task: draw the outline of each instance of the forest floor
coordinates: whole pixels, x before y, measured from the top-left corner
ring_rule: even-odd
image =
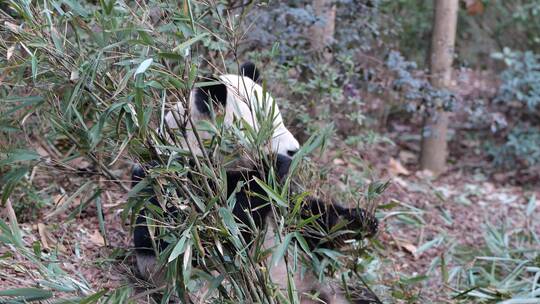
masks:
[[[413,290],[425,301],[451,303],[447,295],[452,291],[442,280],[439,268],[433,266],[434,261],[458,246],[477,249],[485,246],[486,224],[497,225],[503,223],[514,230],[533,224],[526,213],[532,197],[540,198],[540,190],[514,185],[512,181],[500,182],[483,172],[469,168],[463,161],[455,160],[459,165],[450,166],[446,174],[436,179],[425,172],[418,171],[411,151],[401,149],[397,146],[376,148],[385,151],[372,151],[370,163],[381,178],[390,180],[391,184],[384,196],[384,201],[396,200],[414,217],[390,217],[384,221],[382,231],[378,236],[385,248],[382,254],[386,265],[385,275],[389,281],[399,280],[403,276],[414,277],[426,274],[429,278]],[[74,220],[68,220],[65,214],[49,215],[54,208],[46,209],[29,221],[20,223],[26,243],[32,244],[39,239],[46,251],[55,251],[61,268],[73,276],[85,281],[95,290],[112,289],[127,283],[136,284],[137,280],[133,272],[131,258],[124,258],[131,245],[128,226],[122,218],[120,208],[127,198],[125,191],[108,183],[109,187],[104,193],[102,202],[105,216],[106,240],[101,236],[95,206],[88,207]],[[9,248],[0,248],[0,288],[36,286],[37,275],[32,264],[21,256],[8,256]],[[333,164],[333,174],[337,175],[351,167],[337,158],[327,160]],[[35,184],[50,183],[51,172],[36,172]],[[460,266],[458,262],[453,262],[447,257],[449,267]],[[536,208],[534,216],[540,216],[540,208]],[[540,235],[540,226],[534,228]],[[73,202],[73,207],[82,202]]]
[[[385,221],[384,228],[379,237],[386,246],[384,254],[392,267],[386,270],[388,277],[396,279],[428,277],[410,291],[420,297],[419,303],[454,303],[450,296],[456,294],[456,290],[442,278],[440,265],[441,259],[445,260],[447,271],[464,269],[473,264],[478,256],[485,254],[493,239],[492,231],[500,232],[503,239],[518,230],[540,232],[540,226],[530,220],[540,217],[540,208],[536,208],[540,203],[540,188],[534,187],[534,183],[521,185],[514,178],[520,174],[516,171],[497,172],[478,168],[494,168],[481,156],[462,154],[458,160],[455,155],[451,155],[452,163],[444,175],[435,178],[428,172],[418,170],[416,158],[412,156],[417,154],[398,146],[392,148],[387,147],[374,156],[385,155],[376,167],[387,178],[391,180],[391,185],[385,194],[386,201],[393,200],[400,202],[404,210],[411,213],[414,217],[392,217]],[[404,138],[403,134],[393,134],[392,138]]]
[[[536,182],[520,180],[528,174],[516,170],[495,172],[484,154],[474,152],[476,143],[469,141],[451,142],[449,167],[446,173],[436,179],[428,172],[417,170],[418,143],[419,127],[392,121],[386,136],[396,144],[378,144],[360,156],[379,179],[390,180],[391,184],[383,197],[383,202],[396,201],[400,212],[387,212],[378,237],[385,248],[381,253],[384,263],[383,278],[390,281],[427,276],[407,292],[419,294],[419,303],[453,303],[449,295],[455,291],[443,278],[438,264],[443,258],[449,268],[461,267],[465,260],[459,259],[460,253],[476,250],[480,252],[488,245],[486,240],[490,227],[507,227],[511,230],[531,229],[540,235],[540,226],[529,219],[540,216],[540,208],[531,208],[540,203],[540,188],[531,186]],[[122,205],[127,201],[127,192],[120,187],[105,181],[101,181],[103,192],[101,197],[106,233],[106,239],[100,234],[96,205],[91,204],[70,219],[66,212],[54,212],[67,201],[61,190],[69,193],[83,185],[87,178],[52,168],[39,167],[32,174],[32,185],[51,198],[37,214],[32,214],[26,209],[19,210],[14,201],[24,239],[29,248],[39,240],[43,250],[55,256],[61,269],[94,290],[113,289],[126,284],[144,284],[137,280],[133,272],[133,260],[129,255],[131,243],[127,221],[122,218]],[[36,286],[40,276],[34,264],[6,246],[0,248],[0,289]],[[339,176],[350,170],[363,171],[363,166],[348,161],[348,153],[359,154],[338,142],[319,165],[332,168],[331,177],[339,184]],[[76,197],[66,210],[72,211],[85,202]],[[83,160],[72,160],[72,166],[79,169],[88,165]],[[118,168],[118,172],[128,172],[131,165],[126,163]],[[37,151],[44,157],[48,157],[48,150],[36,146]]]

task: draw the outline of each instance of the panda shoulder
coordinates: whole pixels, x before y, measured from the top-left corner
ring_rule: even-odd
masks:
[[[250,78],[248,77],[235,74],[224,74],[219,77],[222,82],[227,85],[233,88],[239,88],[243,86],[249,87],[253,87],[260,86]]]

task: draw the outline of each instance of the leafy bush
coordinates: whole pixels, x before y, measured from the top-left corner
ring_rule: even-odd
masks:
[[[538,17],[540,13],[539,5],[540,1],[536,0],[525,0],[514,2],[509,2],[502,0],[483,1],[486,9],[484,14],[480,16],[478,24],[486,23],[494,30],[490,33],[484,30],[484,34],[488,34],[500,45],[509,45],[520,46],[521,51],[529,50],[540,51],[540,22]]]
[[[540,103],[540,56],[530,51],[523,52],[515,51],[505,47],[502,53],[495,53],[491,56],[499,60],[503,60],[506,65],[506,68],[501,75],[502,82],[497,101],[508,103],[517,101],[528,107],[528,111],[535,111]]]
[[[424,67],[425,58],[427,58],[429,48],[431,33],[433,9],[433,1],[403,0],[383,0],[380,5],[382,13],[387,17],[385,27],[395,28],[396,33],[394,45],[402,52],[404,56],[417,62]]]
[[[492,156],[496,165],[514,166],[517,164],[524,166],[531,166],[540,162],[540,149],[538,145],[540,138],[540,132],[539,125],[536,119],[539,112],[540,98],[540,56],[528,51],[526,52],[514,51],[506,47],[502,53],[496,53],[492,55],[495,59],[504,61],[506,68],[501,74],[501,85],[495,101],[506,108],[508,115],[512,115],[519,120],[509,131],[506,135],[505,142],[499,145],[493,144],[488,145],[488,151]]]
[[[388,56],[386,64],[389,70],[395,74],[392,84],[393,91],[403,97],[407,101],[406,108],[410,111],[415,112],[419,110],[427,113],[431,113],[435,110],[442,109],[446,111],[451,111],[455,97],[449,90],[434,88],[431,84],[421,72],[417,70],[417,66],[415,62],[405,60],[401,53],[395,51],[391,51]]]
[[[518,164],[528,167],[540,163],[540,128],[514,127],[506,137],[506,142],[501,145],[488,145],[488,152],[493,158],[495,165],[512,167]]]
[[[354,136],[361,130],[366,118],[362,110],[365,106],[364,100],[355,87],[355,78],[346,73],[342,75],[340,69],[332,65],[320,63],[312,65],[309,78],[305,80],[297,79],[291,79],[289,68],[285,67],[278,68],[278,72],[269,76],[272,81],[284,86],[288,85],[288,91],[283,94],[284,113],[290,120],[296,124],[298,129],[304,130],[304,137],[316,131],[319,127],[330,123],[335,124],[338,134],[348,136]],[[338,58],[335,64],[345,66],[348,58]]]

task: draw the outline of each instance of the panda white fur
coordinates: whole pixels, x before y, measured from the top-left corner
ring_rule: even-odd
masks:
[[[252,63],[246,63],[241,68],[243,76],[227,74],[219,77],[219,83],[209,86],[195,89],[191,92],[190,101],[191,116],[193,120],[208,119],[213,101],[220,103],[225,111],[224,123],[230,127],[234,119],[243,119],[254,128],[258,129],[258,123],[251,110],[257,108],[269,113],[274,100],[268,94],[263,101],[262,87],[256,83],[259,74]],[[240,172],[234,171],[227,172],[227,196],[236,195],[236,204],[232,213],[239,222],[249,226],[250,222],[247,218],[252,218],[260,231],[268,227],[263,246],[270,249],[276,245],[271,208],[262,198],[251,195],[255,193],[265,195],[264,190],[256,183],[254,178],[267,179],[258,171],[248,169]],[[360,209],[347,209],[335,204],[328,204],[313,198],[306,198],[301,213],[307,218],[313,215],[320,215],[317,223],[327,231],[341,221],[347,221],[344,230],[355,231],[365,227],[370,227],[371,231],[359,233],[350,233],[344,237],[357,239],[375,234],[377,229],[377,221]],[[162,281],[162,269],[157,268],[155,252],[149,230],[146,226],[145,209],[137,217],[134,233],[134,243],[136,251],[137,267],[142,276],[149,280]],[[274,103],[274,123],[275,131],[268,149],[268,153],[274,153],[276,161],[273,165],[279,179],[283,180],[287,173],[291,162],[291,157],[299,148],[299,143],[285,126],[278,108]],[[311,300],[303,294],[307,293],[318,292],[322,301],[331,304],[350,303],[344,296],[339,287],[320,283],[313,274],[307,273],[303,277],[295,276],[294,280],[302,303],[321,303],[321,300]],[[270,269],[270,277],[280,288],[286,291],[287,285],[286,264],[282,261]],[[184,112],[183,106],[179,104],[164,117],[168,127],[174,130],[178,127],[177,121]],[[334,248],[335,244],[328,242],[320,244],[320,236],[304,235],[312,250],[318,246]],[[146,176],[145,171],[141,166],[134,168],[133,178],[134,184]],[[186,142],[194,147],[198,146],[192,133],[188,132]],[[233,191],[238,182],[244,182],[244,186],[237,192]],[[243,235],[247,242],[254,236],[247,231]],[[163,250],[168,244],[160,241],[158,251]],[[158,205],[156,197],[151,197],[150,202]]]

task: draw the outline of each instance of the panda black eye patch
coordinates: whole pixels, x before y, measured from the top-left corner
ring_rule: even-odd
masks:
[[[196,88],[194,94],[194,102],[197,110],[201,113],[206,114],[210,114],[210,110],[209,106],[211,102],[218,103],[225,106],[227,101],[227,88],[225,84],[221,83],[217,83],[212,85]]]

